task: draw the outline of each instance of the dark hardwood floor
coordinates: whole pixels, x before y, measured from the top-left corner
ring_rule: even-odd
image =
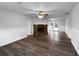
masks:
[[[25,38],[23,39],[12,43],[4,46],[2,47],[0,47],[0,55],[3,56],[77,56],[77,54],[73,46],[74,45],[72,45],[70,40],[64,32],[55,32],[51,31],[47,34],[43,33],[39,33],[38,35],[32,36],[33,35],[26,37],[28,38]]]

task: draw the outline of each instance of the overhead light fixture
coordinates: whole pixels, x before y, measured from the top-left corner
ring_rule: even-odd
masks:
[[[43,17],[44,16],[38,15],[38,18],[42,19]]]
[[[48,14],[44,13],[41,11],[39,11],[38,16],[38,18],[42,19],[44,16],[48,16]]]

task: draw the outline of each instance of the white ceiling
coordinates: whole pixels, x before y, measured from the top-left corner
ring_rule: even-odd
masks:
[[[60,16],[61,14],[61,16],[69,13],[75,5],[77,3],[75,2],[24,2],[18,3],[20,2],[16,3],[18,2],[0,2],[0,9],[4,10],[8,10],[9,11],[21,13],[29,16],[34,16],[32,17],[36,16],[37,11],[44,11],[50,15],[48,16]]]

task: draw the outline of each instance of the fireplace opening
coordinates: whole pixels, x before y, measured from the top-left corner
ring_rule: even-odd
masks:
[[[33,25],[34,29],[33,32],[34,30],[34,35],[36,35],[42,33],[47,34],[48,30],[47,32],[47,24],[35,24]]]

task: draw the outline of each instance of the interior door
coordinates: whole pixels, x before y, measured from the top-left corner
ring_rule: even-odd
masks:
[[[48,30],[53,30],[57,31],[58,30],[58,26],[59,26],[57,22],[51,22],[51,20],[48,24]]]

